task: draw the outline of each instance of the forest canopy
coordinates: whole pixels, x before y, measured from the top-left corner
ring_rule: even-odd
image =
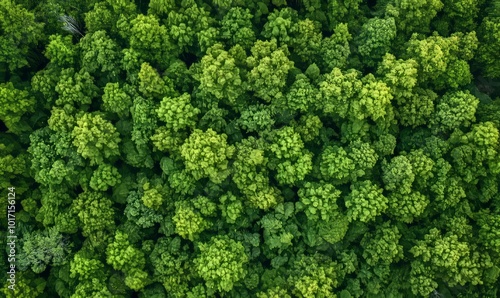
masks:
[[[500,2],[483,0],[138,0],[0,0],[0,208],[0,232],[2,280],[0,297],[80,298],[255,297],[261,298],[368,297],[499,297],[500,291]]]

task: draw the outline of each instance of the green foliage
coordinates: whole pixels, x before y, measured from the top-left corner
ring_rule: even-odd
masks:
[[[390,48],[392,40],[396,37],[396,24],[394,18],[380,19],[376,17],[371,19],[370,19],[362,26],[360,34],[356,37],[356,43],[359,44],[358,49],[359,53],[363,58],[367,66],[374,66]]]
[[[30,268],[35,273],[39,274],[46,270],[48,265],[55,266],[59,266],[64,265],[67,261],[67,255],[70,249],[69,243],[63,237],[54,227],[43,231],[37,231],[24,235],[22,253],[19,257],[19,266],[22,268]]]
[[[299,135],[293,128],[288,126],[275,131],[270,137],[273,143],[269,147],[272,157],[269,165],[271,169],[277,171],[276,178],[280,184],[287,184],[294,185],[303,180],[308,173],[312,170],[312,155],[308,150],[304,149],[304,144]]]
[[[130,26],[129,31],[124,34],[130,34],[130,40],[129,42],[131,49],[137,52],[142,59],[153,61],[160,63],[168,61],[169,51],[173,49],[168,38],[167,28],[159,23],[158,19],[153,15],[145,16],[140,14],[130,21]]]
[[[82,157],[89,159],[91,164],[98,164],[111,157],[119,155],[118,146],[120,139],[115,127],[108,121],[104,119],[98,114],[95,115],[87,113],[77,119],[76,123],[77,123],[71,134],[73,138],[73,145],[76,146],[78,153],[82,155]]]
[[[142,228],[148,228],[153,226],[158,223],[162,222],[163,218],[161,213],[145,205],[143,198],[146,198],[146,201],[153,203],[142,191],[133,191],[128,195],[126,199],[127,205],[124,211],[124,213],[128,220],[135,223]]]
[[[269,14],[268,20],[264,26],[262,33],[263,36],[268,39],[274,38],[281,44],[285,44],[291,41],[291,36],[296,30],[295,23],[297,20],[297,12],[290,8],[285,8],[278,10],[276,10]]]
[[[351,117],[360,120],[370,118],[375,121],[380,118],[390,117],[392,108],[390,102],[393,97],[388,86],[383,82],[375,79],[374,75],[370,74],[363,78],[363,86],[359,92],[358,98],[352,102],[350,107],[351,109],[350,113]]]
[[[295,110],[302,112],[306,112],[315,106],[318,95],[318,91],[310,82],[309,78],[302,74],[298,74],[295,81],[291,86],[290,89],[285,96],[285,102],[283,103],[283,107],[296,111]]]
[[[429,26],[432,19],[435,18],[438,13],[444,6],[440,0],[427,0],[423,1],[413,0],[396,0],[388,5],[386,9],[386,14],[390,15],[395,17],[398,30],[400,30],[406,33],[416,32],[429,33]]]
[[[347,209],[347,214],[351,222],[358,219],[362,222],[368,222],[373,220],[387,210],[388,199],[382,194],[383,190],[368,180],[352,184],[350,193],[345,199],[345,205]]]
[[[213,225],[204,216],[214,215],[216,211],[216,204],[212,202],[206,197],[198,197],[191,202],[187,201],[180,201],[175,203],[175,214],[172,218],[175,225],[176,232],[183,238],[193,241],[199,236],[197,235]]]
[[[268,108],[264,105],[253,105],[247,107],[243,112],[242,110],[241,116],[237,121],[238,125],[243,129],[248,132],[256,132],[262,134],[262,133],[270,131],[275,122],[273,118],[273,114],[272,110]]]
[[[102,97],[102,110],[118,114],[118,116],[123,117],[129,115],[129,109],[132,104],[132,101],[129,95],[121,88],[120,89],[119,83],[107,83],[104,89],[104,93]]]
[[[332,179],[336,181],[342,182],[350,176],[355,167],[354,161],[350,158],[344,148],[337,146],[328,147],[323,151],[320,162],[320,169],[322,176],[326,179]]]
[[[390,264],[399,261],[403,256],[403,247],[399,245],[399,241],[402,235],[401,234],[396,226],[391,226],[389,221],[383,225],[378,227],[374,234],[366,234],[363,238],[361,242],[363,249],[363,255],[368,265],[373,266],[381,264]]]
[[[114,215],[115,213],[112,207],[112,203],[110,199],[106,197],[101,193],[97,192],[83,192],[73,201],[72,206],[73,212],[78,215],[78,217],[82,225],[82,234],[87,237],[93,237],[93,241],[96,242],[102,241],[105,239],[99,239],[99,234],[108,230],[113,229],[115,225],[114,220]]]
[[[20,124],[21,118],[25,113],[32,112],[34,111],[33,106],[35,102],[33,98],[29,95],[28,91],[16,89],[12,83],[9,82],[0,84],[0,120],[3,121],[9,130],[14,133],[19,133],[21,130]]]
[[[407,223],[411,223],[422,214],[423,214],[426,208],[429,204],[429,199],[424,195],[416,191],[406,194],[397,191],[392,193],[388,197],[388,212],[396,218],[401,221]]]
[[[300,297],[308,298],[317,297],[337,297],[332,292],[334,287],[336,287],[338,283],[337,279],[338,277],[337,263],[321,255],[305,256],[307,255],[299,255],[293,263],[290,276],[288,279],[289,284],[293,285],[292,293]]]
[[[477,60],[481,63],[483,71],[487,77],[496,78],[500,78],[500,65],[499,65],[495,55],[496,51],[495,50],[500,44],[500,37],[498,36],[500,31],[500,20],[498,17],[494,18],[486,17],[481,24],[479,31],[479,39],[480,41],[478,51]]]
[[[169,34],[175,45],[181,50],[195,50],[198,54],[203,53],[217,42],[218,30],[213,27],[214,20],[203,6],[199,6],[193,1],[187,1],[181,4],[182,8],[178,10],[169,11],[169,17],[167,21],[167,27],[169,30]]]
[[[230,104],[234,104],[236,100],[243,92],[246,88],[241,79],[240,70],[238,66],[238,62],[230,51],[230,52],[225,51],[222,44],[218,43],[208,49],[206,55],[201,59],[200,68],[201,72],[198,79],[200,83],[199,87],[202,94],[210,95],[215,97],[219,100],[226,99]]]
[[[47,285],[47,281],[41,277],[37,277],[33,272],[29,271],[25,271],[16,275],[16,284],[13,290],[7,287],[8,283],[1,289],[5,297],[12,298],[16,297],[18,298],[22,298],[37,297],[44,293]]]
[[[0,193],[4,231],[16,234],[16,261],[9,254],[9,238],[3,238],[8,250],[0,260],[2,269],[16,264],[15,290],[6,270],[0,297],[86,297],[178,297],[497,297],[500,277],[500,103],[498,62],[500,2],[479,0],[289,0],[244,1],[240,0],[70,0],[0,0]]]
[[[383,164],[383,176],[384,186],[386,190],[398,192],[402,194],[407,194],[411,192],[411,188],[412,184],[415,179],[415,175],[413,172],[412,166],[409,160],[404,156],[397,156],[393,157],[389,163]]]
[[[0,32],[2,32],[0,39],[0,63],[6,63],[9,69],[13,71],[22,67],[30,65],[27,59],[28,53],[34,48],[43,37],[43,23],[36,22],[34,13],[29,11],[22,6],[11,0],[2,0],[0,3]]]
[[[100,31],[112,32],[115,36],[118,32],[119,22],[124,19],[129,19],[136,11],[136,6],[132,1],[128,0],[112,1],[109,0],[98,2],[93,5],[93,9],[85,13],[84,22],[89,33]]]
[[[221,183],[229,174],[227,166],[228,162],[226,158],[230,158],[234,152],[234,147],[226,143],[227,137],[225,134],[220,135],[210,129],[204,132],[200,130],[196,129],[189,137],[185,143],[181,147],[181,152],[186,168],[193,176],[196,180],[206,177],[215,183]]]
[[[251,70],[248,74],[248,79],[249,89],[255,92],[255,95],[269,103],[273,98],[280,99],[283,95],[282,90],[286,83],[286,77],[294,65],[294,63],[287,58],[288,52],[287,47],[281,48],[277,48],[277,40],[273,39],[270,41],[262,41],[258,40],[251,49],[252,56],[248,57],[246,61]]]
[[[424,39],[419,38],[419,35],[413,34],[408,44],[407,53],[408,57],[415,59],[419,65],[419,78],[422,82],[426,82],[437,89],[456,88],[470,84],[472,76],[470,72],[470,68],[467,62],[473,57],[477,47],[477,39],[475,31],[465,34],[461,32],[457,32],[448,37],[441,37],[436,33]]]
[[[73,259],[70,263],[71,278],[76,278],[81,281],[85,281],[91,279],[91,277],[96,275],[98,276],[102,275],[103,271],[102,270],[104,266],[100,260],[95,259],[91,259],[85,256],[83,252],[80,251],[74,255]]]
[[[109,264],[116,270],[122,271],[126,274],[125,283],[128,287],[136,291],[141,289],[147,285],[148,275],[145,271],[142,270],[145,264],[145,257],[142,251],[132,246],[128,240],[128,235],[119,231],[118,231],[113,242],[108,245],[106,250],[107,262]]]
[[[239,242],[232,239],[226,236],[216,236],[211,238],[209,242],[199,244],[200,253],[194,260],[195,267],[199,275],[203,278],[208,289],[212,291],[216,290],[222,292],[229,292],[234,286],[238,282],[247,274],[245,267],[248,261],[248,257],[245,252],[243,245]]]
[[[142,198],[142,201],[146,207],[156,210],[162,205],[163,201],[163,196],[161,192],[161,188],[155,187],[154,188],[149,185],[149,183],[145,183],[143,186],[144,192],[144,194]]]
[[[154,146],[154,150],[165,151],[178,151],[183,142],[184,138],[184,134],[179,132],[177,133],[172,131],[168,129],[164,126],[160,126],[150,138]]]
[[[53,63],[60,67],[72,66],[75,61],[76,53],[76,49],[73,44],[71,36],[62,36],[58,34],[56,35],[51,35],[49,38],[50,42],[47,46],[45,53],[45,56]]]
[[[112,79],[116,79],[119,74],[119,62],[121,58],[121,54],[118,46],[116,42],[109,38],[105,31],[97,31],[86,35],[80,42],[81,47],[83,52],[82,57],[82,69],[83,69],[92,74],[101,73],[105,77]]]
[[[343,69],[347,64],[347,60],[351,52],[349,44],[352,38],[352,36],[349,32],[347,24],[343,23],[339,23],[334,29],[334,33],[329,37],[324,38],[321,42],[321,45],[319,51],[319,60],[321,61],[321,65],[327,74],[329,72],[334,68]]]
[[[250,48],[256,40],[256,35],[254,31],[253,26],[251,21],[253,17],[248,9],[244,9],[240,7],[231,7],[224,16],[221,22],[221,38],[228,41],[231,46],[233,46],[237,44],[241,46],[246,49]]]
[[[327,6],[327,16],[329,23],[329,28],[334,28],[340,23],[350,23],[355,27],[359,26],[359,20],[357,19],[361,14],[360,6],[361,0],[329,0]]]
[[[300,235],[297,224],[293,220],[291,217],[294,212],[294,206],[290,203],[281,203],[276,207],[274,212],[266,214],[259,222],[264,231],[263,236],[264,242],[269,250],[273,250],[277,249],[279,253],[293,245],[292,241]]]
[[[325,75],[325,80],[319,84],[321,97],[320,106],[324,113],[336,115],[343,118],[346,117],[350,107],[351,100],[361,88],[362,84],[358,78],[359,74],[357,71],[353,70],[344,73],[338,68],[334,68],[331,72]]]
[[[340,197],[341,193],[331,184],[313,184],[308,182],[299,190],[298,195],[300,199],[300,209],[304,209],[305,213],[309,220],[318,221],[316,220],[328,221],[332,220],[332,216],[338,208],[336,201]]]
[[[110,165],[106,164],[100,164],[94,172],[92,176],[89,184],[91,188],[97,191],[106,191],[110,187],[112,187],[120,183],[121,176],[116,168]]]
[[[437,228],[433,228],[425,235],[423,240],[419,240],[415,246],[409,250],[417,258],[412,264],[411,277],[410,282],[412,286],[412,290],[414,294],[426,295],[432,292],[432,286],[435,286],[437,279],[446,281],[450,285],[471,283],[476,284],[481,281],[480,269],[492,266],[491,260],[488,255],[480,254],[472,249],[467,242],[460,241],[457,236],[453,234],[447,235],[442,235]],[[424,267],[427,271],[421,271]]]
[[[156,111],[160,120],[165,121],[167,129],[172,130],[175,132],[182,130],[186,128],[193,127],[196,123],[196,118],[200,111],[199,109],[195,108],[190,104],[191,98],[187,92],[178,97],[164,97],[160,104],[160,107]]]
[[[93,82],[93,77],[88,72],[83,69],[77,72],[72,68],[68,68],[61,71],[59,80],[54,90],[59,94],[59,96],[55,103],[60,106],[77,104],[82,105],[87,105],[91,103],[93,98],[97,95],[97,88]]]
[[[156,69],[154,69],[149,63],[145,62],[141,64],[140,70],[138,74],[139,84],[139,91],[147,98],[161,98],[171,93],[170,86],[166,85],[165,81],[160,77]]]
[[[322,34],[318,25],[318,24],[308,19],[304,19],[306,20],[301,20],[296,23],[295,26],[296,27],[294,36],[290,42],[290,44],[293,48],[294,53],[299,56],[302,61],[307,62],[311,62],[314,56],[318,53],[320,48],[322,44]]]
[[[437,102],[434,115],[431,124],[436,131],[449,131],[454,128],[463,127],[461,126],[468,127],[475,119],[475,113],[479,100],[474,96],[468,92],[460,91],[445,93],[442,98]]]
[[[227,223],[233,224],[237,222],[237,221],[243,214],[243,204],[241,200],[230,192],[220,197],[220,203],[219,207],[221,210],[222,215],[225,219]]]

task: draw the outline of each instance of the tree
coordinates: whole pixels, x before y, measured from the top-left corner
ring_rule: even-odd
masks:
[[[180,51],[190,51],[199,55],[200,57],[209,48],[216,43],[219,33],[217,29],[213,27],[214,23],[214,20],[204,6],[199,5],[194,1],[186,1],[181,3],[181,8],[178,10],[173,10],[169,12],[167,22],[168,32],[173,44],[175,44]]]
[[[359,74],[360,73],[354,70],[350,70],[344,73],[338,68],[334,68],[330,73],[326,74],[324,81],[319,84],[319,88],[321,96],[318,102],[319,107],[324,113],[329,114],[337,115],[342,118],[346,118],[349,110],[352,99],[355,97],[361,88],[362,83],[358,78]]]
[[[194,260],[195,267],[199,275],[204,279],[208,290],[214,292],[229,292],[241,279],[245,277],[247,272],[245,268],[248,258],[242,244],[226,236],[216,236],[211,238],[209,242],[199,244],[199,254]]]
[[[119,1],[111,1],[107,0],[107,1],[92,3],[93,9],[92,9],[85,13],[84,20],[88,33],[93,33],[99,31],[104,31],[110,33],[115,36],[118,35],[120,24],[120,22],[130,21],[135,14],[136,14],[137,8],[134,2],[129,0]]]
[[[173,86],[168,78],[162,79],[159,75],[156,69],[154,69],[149,63],[145,62],[141,64],[140,70],[138,74],[139,84],[139,90],[145,98],[152,99],[152,98],[159,99],[163,98],[165,96],[171,96],[176,95],[173,89]]]
[[[402,194],[408,194],[411,192],[412,184],[415,179],[415,175],[411,164],[407,157],[403,156],[394,156],[388,164],[387,162],[382,165],[383,173],[382,179],[385,185],[384,186],[386,190],[398,192]]]
[[[58,34],[56,35],[51,35],[49,38],[50,42],[47,46],[44,54],[50,61],[60,67],[72,67],[75,61],[77,50],[73,44],[71,36],[63,36]]]
[[[334,33],[330,37],[326,37],[321,41],[321,45],[319,49],[319,55],[318,59],[322,62],[320,64],[322,68],[326,73],[331,72],[334,68],[343,69],[347,64],[347,60],[351,52],[349,44],[353,36],[349,32],[348,27],[346,23],[339,23],[334,29]]]
[[[352,172],[355,168],[355,163],[348,155],[344,148],[338,146],[334,146],[325,148],[321,155],[320,164],[320,172],[324,179],[332,180],[336,182],[336,184],[347,182]]]
[[[59,266],[64,265],[67,261],[67,255],[70,253],[71,247],[62,234],[58,232],[56,228],[50,228],[46,230],[36,231],[24,235],[22,253],[19,259],[19,266],[26,269],[29,268],[35,273],[39,274],[46,270],[47,266]]]
[[[0,38],[0,62],[7,64],[10,71],[14,71],[29,64],[27,59],[27,55],[33,47],[37,45],[43,38],[43,24],[36,22],[34,14],[22,6],[10,0],[4,0],[0,2],[0,30],[3,34]]]
[[[0,120],[3,121],[9,130],[14,133],[19,133],[23,130],[21,124],[20,124],[22,116],[27,113],[33,112],[34,110],[35,101],[34,100],[27,91],[23,90],[16,89],[12,83],[9,82],[0,84]]]
[[[126,199],[127,205],[125,208],[124,213],[128,220],[137,224],[141,228],[148,228],[152,227],[156,224],[162,222],[164,218],[160,212],[156,210],[145,205],[143,198],[145,197],[145,193],[139,189],[138,191],[134,191],[130,192]]]
[[[306,111],[311,110],[317,105],[318,91],[311,83],[309,79],[304,74],[300,74],[296,76],[294,83],[290,86],[290,90],[286,93],[284,102],[280,104],[283,108],[292,110],[293,111],[308,112]]]
[[[384,212],[387,208],[388,199],[382,194],[383,190],[369,180],[362,181],[351,184],[351,191],[345,199],[345,205],[347,209],[347,214],[350,221],[357,220],[364,222],[368,222],[373,220]]]
[[[292,292],[299,297],[305,297],[309,298],[316,297],[334,297],[333,291],[338,285],[338,272],[336,268],[338,264],[334,261],[321,254],[316,254],[311,256],[300,254],[293,260],[292,267],[290,271],[290,275],[287,280],[292,288]]]
[[[106,191],[110,187],[112,187],[120,183],[121,175],[116,168],[108,164],[100,164],[94,172],[90,181],[90,187],[97,191]]]
[[[398,243],[402,236],[397,227],[390,225],[390,222],[386,222],[385,224],[376,229],[375,234],[366,234],[361,241],[361,244],[363,248],[363,256],[366,260],[367,264],[371,266],[376,266],[382,264],[390,264],[399,261],[403,256],[403,246]]]
[[[96,246],[106,240],[102,238],[102,234],[105,234],[114,228],[115,226],[114,218],[115,212],[112,207],[112,201],[100,192],[82,192],[72,204],[72,211],[79,216],[78,217],[81,223],[82,233],[85,237],[90,237],[91,240]]]
[[[380,61],[383,55],[389,51],[392,41],[396,36],[396,23],[394,18],[389,18],[381,19],[376,17],[370,19],[365,23],[363,25],[360,33],[355,40],[358,45],[358,51],[367,66],[375,66],[376,63]]]
[[[107,258],[106,259],[107,263],[111,265],[116,270],[123,271],[126,275],[125,280],[125,284],[133,290],[137,291],[143,288],[148,282],[148,274],[142,270],[145,265],[145,257],[142,251],[134,247],[129,243],[127,234],[126,234],[119,231],[115,234],[114,241],[107,246],[106,253]]]
[[[467,91],[457,91],[444,94],[442,98],[437,102],[434,115],[430,124],[435,131],[449,131],[454,128],[463,126],[468,127],[475,119],[475,113],[479,100]]]
[[[351,23],[353,28],[359,26],[359,20],[357,19],[362,13],[360,7],[361,0],[329,0],[327,6],[326,14],[328,19],[329,28],[332,29],[336,27],[340,23]]]
[[[476,58],[481,64],[483,71],[487,77],[494,78],[500,77],[500,66],[494,58],[495,56],[495,49],[500,43],[500,39],[498,36],[498,32],[500,32],[500,18],[496,17],[486,17],[481,24],[478,33],[479,43],[478,54]]]
[[[395,217],[397,219],[403,222],[407,223],[411,223],[417,218],[421,215],[424,214],[425,210],[430,203],[429,198],[417,191],[413,191],[407,194],[396,191],[388,195],[388,213]]]
[[[318,24],[308,19],[304,19],[306,20],[301,20],[296,23],[294,33],[292,39],[290,43],[293,49],[293,53],[297,55],[302,61],[307,62],[311,62],[314,56],[316,56],[320,49],[322,42],[323,37]]]
[[[212,226],[212,223],[204,217],[216,215],[214,214],[217,210],[216,204],[210,201],[208,198],[200,196],[191,202],[185,200],[176,202],[175,205],[175,215],[171,218],[175,224],[175,231],[182,237],[194,241],[200,233]]]
[[[231,46],[240,45],[245,49],[249,49],[254,43],[256,39],[256,34],[253,28],[252,20],[253,16],[248,9],[244,9],[240,7],[231,7],[224,16],[221,22],[221,38],[228,41]]]
[[[120,118],[128,116],[130,111],[130,108],[132,104],[132,100],[128,94],[120,87],[119,83],[107,83],[104,89],[104,93],[102,97],[102,109],[109,112],[116,113]]]
[[[390,118],[392,115],[392,110],[391,101],[393,97],[388,86],[384,82],[377,80],[371,73],[362,79],[363,86],[355,100],[353,100],[350,106],[350,118],[361,120],[369,118],[376,122],[380,118]]]
[[[500,105],[498,56],[500,1],[468,0],[277,0],[255,1],[231,0],[45,0],[0,0],[0,192],[1,220],[5,220],[7,237],[7,258],[0,258],[0,267],[5,269],[1,297],[142,298],[262,297],[497,297],[500,274]],[[14,238],[17,256],[12,258]]]
[[[444,6],[440,0],[431,0],[421,1],[411,0],[407,1],[403,0],[397,0],[392,3],[390,3],[386,9],[386,14],[395,17],[398,30],[407,33],[415,32],[428,33],[430,30],[430,24],[432,20]]]
[[[164,97],[160,104],[159,108],[155,110],[160,120],[165,121],[167,129],[172,130],[175,132],[182,130],[186,128],[193,127],[196,123],[197,116],[201,111],[191,105],[191,97],[187,92],[178,97]]]
[[[270,135],[270,141],[272,142],[269,148],[271,155],[269,166],[271,170],[276,170],[276,178],[280,184],[295,185],[304,179],[307,174],[312,170],[312,155],[308,150],[304,148],[304,144],[298,133],[294,131],[293,127],[288,126],[281,129],[273,131]]]
[[[97,96],[97,88],[94,84],[94,79],[88,72],[82,69],[78,72],[71,68],[61,70],[59,81],[55,87],[55,91],[59,94],[59,98],[55,100],[56,105],[63,106],[67,104],[72,105],[78,104],[79,105],[87,105],[91,104],[93,99]]]
[[[278,41],[280,45],[286,44],[290,42],[292,34],[297,30],[295,25],[297,21],[297,12],[291,8],[286,7],[279,10],[276,10],[269,14],[268,19],[264,26],[262,33],[261,33],[265,38],[270,39],[274,38]]]
[[[477,48],[477,39],[475,31],[465,34],[461,32],[457,32],[448,37],[444,37],[440,36],[436,33],[424,39],[419,38],[418,34],[413,34],[410,40],[406,51],[408,57],[416,60],[419,65],[419,80],[433,86],[437,89],[456,88],[469,84],[472,77],[469,66],[467,62],[472,59]]]
[[[114,81],[118,77],[120,68],[118,67],[122,54],[117,43],[110,38],[105,31],[99,30],[101,31],[96,31],[90,34],[86,34],[79,43],[83,52],[82,57],[82,68],[91,74],[101,73],[103,77]]]
[[[211,129],[204,132],[196,128],[181,148],[181,156],[183,157],[187,170],[192,174],[194,178],[198,180],[204,177],[208,178],[215,183],[220,183],[228,177],[229,173],[227,166],[229,158],[234,154],[234,146],[229,145],[226,143],[227,137],[225,134],[219,135]]]
[[[235,48],[231,49],[229,52],[225,51],[222,44],[218,43],[208,49],[206,54],[201,60],[200,68],[201,73],[196,77],[200,82],[199,88],[202,93],[214,96],[219,100],[227,100],[228,103],[234,105],[236,100],[240,97],[246,88],[241,76],[242,71],[239,68],[237,59],[234,58],[232,52]]]
[[[450,23],[448,26],[458,31],[462,31],[462,32],[475,30],[476,25],[476,19],[478,15],[479,11],[480,1],[475,0],[457,1],[453,1],[443,0],[443,12],[448,18],[446,21]]]
[[[425,235],[423,240],[419,240],[410,250],[416,259],[412,264],[411,277],[412,291],[416,294],[426,295],[433,291],[432,286],[437,287],[437,280],[441,279],[452,285],[470,283],[478,283],[481,281],[480,268],[487,268],[492,266],[491,259],[486,255],[473,251],[467,242],[460,241],[455,234],[443,235],[438,229],[433,228]],[[423,283],[426,279],[431,282],[431,285],[427,284],[426,288]],[[421,271],[425,268],[428,271]],[[423,279],[420,275],[424,275]]]
[[[167,65],[166,62],[169,61],[170,53],[174,48],[169,39],[169,35],[166,27],[160,24],[156,16],[152,15],[145,16],[145,15],[140,14],[130,21],[130,30],[124,34],[129,35],[130,41],[129,41],[131,49],[137,52],[142,59],[156,62],[162,65]]]
[[[271,41],[262,41],[258,40],[251,49],[252,55],[246,59],[247,64],[251,69],[248,75],[248,79],[249,89],[255,92],[255,95],[269,103],[274,98],[278,99],[283,96],[282,89],[286,83],[285,78],[294,65],[294,63],[288,59],[288,51],[286,47],[282,48],[278,48],[276,39],[272,39]]]
[[[132,117],[132,128],[130,134],[130,139],[124,142],[124,152],[126,155],[126,161],[133,166],[151,168],[153,165],[153,161],[150,155],[151,151],[149,146],[150,140],[154,133],[155,128],[157,128],[158,117],[155,112],[157,106],[152,100],[137,96],[134,100],[130,110]]]
[[[118,145],[120,141],[119,134],[114,126],[108,121],[104,119],[99,115],[87,113],[77,119],[77,124],[72,132],[73,141],[73,145],[76,146],[78,153],[82,155],[85,158],[90,159],[91,164],[98,164],[111,157],[119,155]]]
[[[306,182],[304,187],[299,190],[298,195],[300,199],[300,204],[297,203],[298,209],[303,209],[308,219],[314,221],[319,220],[326,221],[330,221],[338,208],[337,201],[342,193],[333,186],[333,185],[325,183],[323,184]]]

